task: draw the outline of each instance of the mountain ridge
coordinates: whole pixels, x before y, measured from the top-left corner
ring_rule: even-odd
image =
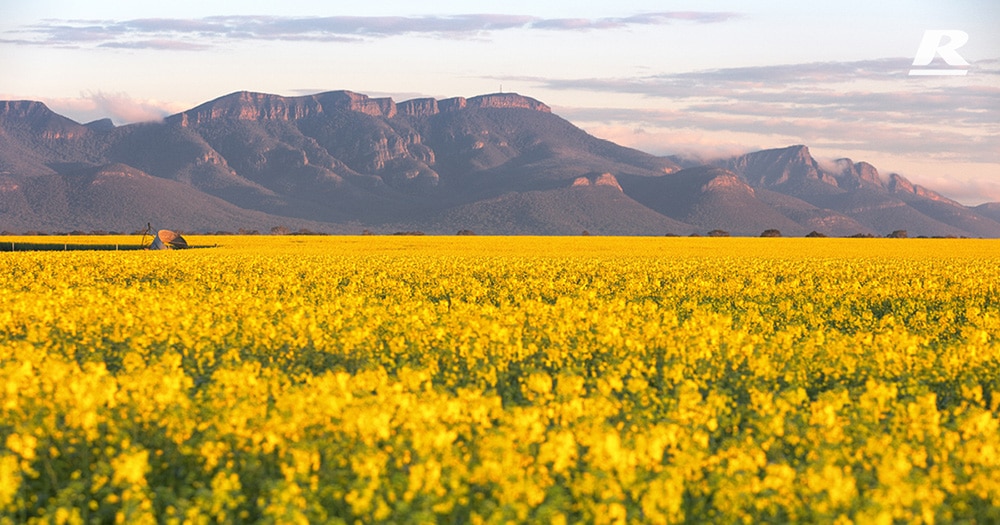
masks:
[[[894,173],[884,176],[870,163],[843,158],[821,165],[804,144],[768,149],[694,165],[632,149],[592,136],[552,112],[548,105],[518,93],[495,93],[463,98],[393,100],[343,90],[293,97],[243,91],[228,94],[156,122],[116,126],[107,118],[81,125],[34,101],[0,101],[0,230],[126,229],[131,220],[144,225],[143,214],[156,216],[158,221],[183,223],[190,232],[237,228],[258,229],[289,225],[329,232],[415,230],[446,234],[466,228],[493,234],[577,234],[584,229],[596,234],[639,235],[688,234],[724,229],[738,235],[756,235],[766,229],[778,229],[790,236],[816,231],[829,235],[884,234],[905,229],[910,235],[1000,237],[997,206],[967,207]]]
[[[240,91],[209,101],[189,110],[166,117],[165,122],[186,126],[220,118],[235,118],[241,120],[292,120],[304,118],[329,111],[351,111],[377,117],[393,118],[398,114],[414,117],[435,115],[439,113],[478,108],[519,108],[551,113],[551,108],[535,99],[514,93],[500,93],[481,95],[469,98],[455,97],[438,100],[431,98],[418,98],[397,103],[389,97],[372,98],[367,95],[345,90],[338,90],[303,96],[291,97],[248,91]]]

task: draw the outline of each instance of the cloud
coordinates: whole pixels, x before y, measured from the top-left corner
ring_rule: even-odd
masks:
[[[0,41],[13,44],[66,47],[85,47],[202,50],[226,41],[240,40],[336,42],[407,35],[423,35],[433,37],[454,37],[509,30],[537,30],[560,31],[604,30],[638,26],[663,25],[680,22],[709,24],[724,22],[742,16],[734,13],[716,12],[684,12],[647,13],[617,18],[550,19],[523,15],[495,14],[468,14],[449,16],[349,16],[315,17],[241,16],[217,16],[194,19],[151,18],[126,20],[47,20],[7,32],[11,37]]]
[[[908,103],[922,107],[926,105],[953,104],[957,100],[981,109],[995,109],[999,88],[991,77],[1000,74],[1000,65],[995,59],[974,62],[963,84],[938,80],[933,77],[907,77],[911,58],[884,58],[849,62],[830,62],[743,67],[621,78],[567,78],[557,79],[524,77],[518,80],[531,81],[546,89],[614,93],[630,93],[652,98],[700,98],[733,99],[770,103],[842,106],[845,102],[883,110],[899,103]]]
[[[524,79],[534,80],[551,89],[578,90],[619,93],[631,93],[652,97],[729,96],[735,91],[764,97],[773,96],[774,90],[779,90],[782,94],[793,93],[796,88],[820,84],[831,85],[869,81],[898,81],[905,78],[911,61],[906,58],[885,58],[850,62],[829,62],[729,68],[622,78]]]
[[[923,176],[906,175],[911,181],[915,182],[958,201],[974,205],[986,202],[1000,202],[1000,180],[994,177],[974,177],[949,174],[939,175],[927,174],[927,168],[918,168]]]
[[[117,125],[142,122],[156,122],[171,114],[188,109],[176,103],[167,103],[155,100],[137,100],[124,93],[109,93],[101,91],[96,92],[83,92],[79,98],[52,98],[43,100],[54,111],[67,116],[83,123],[104,118],[109,118]]]
[[[663,25],[678,21],[685,21],[699,23],[717,23],[739,18],[742,16],[735,13],[711,12],[660,12],[635,15],[627,17],[611,17],[592,19],[579,18],[567,19],[536,19],[528,25],[533,28],[560,30],[605,29],[611,29],[637,25]]]
[[[599,137],[646,152],[674,155],[696,164],[703,164],[715,159],[732,157],[767,148],[772,145],[755,142],[759,137],[743,136],[737,133],[718,134],[695,128],[653,128],[624,124],[595,124],[583,126],[587,132]]]
[[[570,119],[600,125],[617,124],[642,127],[648,130],[697,129],[709,133],[733,132],[815,145],[900,153],[944,159],[1000,164],[1000,88],[994,81],[993,71],[1000,65],[994,60],[976,62],[962,81],[913,79],[906,75],[911,59],[888,58],[846,62],[832,62],[745,67],[623,78],[533,79],[543,89],[637,95],[646,100],[630,108],[568,108],[561,112]]]
[[[193,42],[187,42],[174,40],[160,39],[143,40],[124,42],[106,42],[98,45],[98,47],[106,48],[127,49],[148,49],[165,50],[188,51],[196,51],[208,49],[210,46]]]
[[[955,161],[998,162],[997,152],[1000,148],[1000,139],[995,125],[988,128],[960,124],[929,126],[921,122],[913,123],[901,118],[860,119],[832,118],[820,113],[773,108],[759,108],[742,104],[733,104],[708,111],[704,108],[693,110],[617,109],[605,111],[587,109],[559,108],[558,113],[585,128],[622,126],[628,129],[639,128],[654,136],[668,137],[675,130],[696,130],[704,135],[742,134],[749,144],[770,144],[774,146],[803,143],[829,149],[881,151]],[[630,140],[625,143],[658,154],[677,153],[676,143],[670,139],[655,143],[647,136],[640,141]]]

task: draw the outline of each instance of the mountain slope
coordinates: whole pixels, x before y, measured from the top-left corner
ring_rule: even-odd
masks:
[[[127,165],[112,164],[95,168],[87,168],[63,175],[54,174],[27,178],[16,182],[11,179],[0,181],[0,215],[4,220],[2,228],[8,230],[69,231],[68,224],[75,230],[133,231],[147,223],[184,231],[207,231],[203,226],[211,223],[217,230],[236,231],[243,229],[268,230],[276,225],[295,229],[313,229],[330,226],[313,221],[296,220],[243,209],[184,184],[151,176]]]
[[[786,234],[799,235],[807,233],[804,227],[757,198],[755,190],[733,172],[721,168],[697,167],[658,177],[623,178],[623,188],[645,206],[679,221],[695,225],[704,230],[721,229],[737,235],[758,235],[766,229],[778,229]]]
[[[667,217],[643,206],[615,187],[591,184],[557,189],[514,192],[456,207],[428,221],[426,227],[431,230],[440,230],[457,225],[481,234],[565,235],[586,232],[597,235],[643,235],[688,234],[698,232],[699,228]]]
[[[1000,222],[1000,202],[994,202],[992,203],[987,203],[977,206],[973,209],[979,216],[986,217],[996,221]]]

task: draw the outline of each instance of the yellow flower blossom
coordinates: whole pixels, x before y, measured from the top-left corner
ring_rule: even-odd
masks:
[[[912,239],[904,243],[859,239],[539,238],[189,236],[189,243],[220,246],[156,256],[141,252],[0,252],[0,522],[192,522],[365,523],[369,522],[728,523],[787,522],[873,523],[996,522],[1000,514],[1000,247],[995,241]]]

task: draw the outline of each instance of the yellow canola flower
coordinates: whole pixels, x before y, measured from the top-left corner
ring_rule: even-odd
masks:
[[[397,522],[703,523],[716,522],[997,522],[1000,505],[1000,248],[995,241],[963,240],[621,238],[287,237],[189,237],[190,243],[219,247],[164,254],[133,252],[0,252],[0,522],[259,522],[338,523]]]
[[[124,453],[117,457],[112,459],[111,466],[113,470],[112,483],[119,485],[143,485],[146,481],[145,477],[149,467],[148,462],[149,454],[147,450],[142,450],[131,453]]]

